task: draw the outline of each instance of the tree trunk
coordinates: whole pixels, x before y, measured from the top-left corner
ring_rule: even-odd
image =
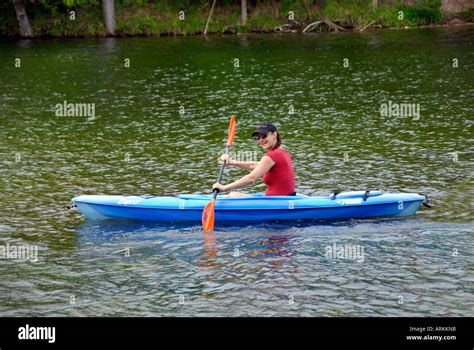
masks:
[[[26,12],[25,5],[23,0],[12,0],[15,9],[16,15],[19,25],[20,31],[20,35],[23,37],[33,37],[33,33],[32,30],[27,13]]]
[[[376,11],[378,6],[378,1],[376,0],[372,0],[372,2],[373,10]]]
[[[105,22],[106,30],[108,36],[114,36],[115,34],[115,24],[116,24],[114,16],[115,16],[114,11],[115,13],[114,4],[114,0],[102,0],[103,13]]]
[[[247,21],[247,0],[241,0],[241,21],[242,25],[245,25]]]

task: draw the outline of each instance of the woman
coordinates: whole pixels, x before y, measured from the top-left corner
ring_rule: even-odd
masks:
[[[251,171],[250,174],[244,176],[236,181],[226,185],[217,182],[213,185],[213,189],[217,189],[221,192],[225,192],[249,186],[262,177],[264,182],[268,187],[265,193],[268,196],[280,196],[295,195],[295,185],[293,168],[291,158],[288,152],[281,147],[281,137],[275,126],[271,123],[262,123],[252,135],[266,152],[266,153],[259,162],[238,162],[230,159],[228,155],[223,155],[220,159],[228,165],[236,166]],[[248,195],[238,192],[230,192],[229,197],[239,197]]]

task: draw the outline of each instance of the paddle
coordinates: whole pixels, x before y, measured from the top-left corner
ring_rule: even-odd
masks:
[[[210,232],[214,230],[214,208],[216,200],[217,195],[219,191],[218,189],[213,189],[212,199],[205,207],[203,211],[202,219],[202,223],[204,232]],[[225,149],[224,154],[227,154],[233,142],[235,136],[236,128],[236,119],[234,115],[232,115],[229,126],[228,135],[227,141]],[[220,171],[217,182],[221,182],[223,175],[225,165],[224,161],[221,166]]]

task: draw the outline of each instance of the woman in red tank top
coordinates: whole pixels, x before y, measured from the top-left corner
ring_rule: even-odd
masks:
[[[250,171],[250,174],[244,176],[236,181],[226,185],[221,184],[217,182],[213,185],[213,189],[216,188],[222,192],[229,191],[249,186],[262,177],[264,182],[268,187],[264,195],[273,196],[280,196],[295,195],[295,186],[294,175],[291,157],[289,153],[281,147],[281,138],[279,133],[274,125],[270,123],[262,123],[252,135],[266,152],[266,153],[259,162],[243,162],[232,160],[227,155],[223,155],[220,159],[228,165],[236,166]],[[230,192],[229,197],[247,196],[239,192]]]

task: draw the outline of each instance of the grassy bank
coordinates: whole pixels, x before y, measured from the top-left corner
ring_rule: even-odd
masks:
[[[458,23],[474,21],[474,9],[454,16],[440,11],[440,0],[430,0],[412,1],[410,5],[404,5],[402,1],[387,2],[378,1],[378,6],[374,9],[372,0],[351,1],[345,0],[328,0],[322,10],[323,14],[342,28],[349,30],[359,30],[363,28],[404,27],[448,23],[455,17]],[[180,5],[173,1],[143,1],[120,0],[115,2],[116,32],[118,36],[131,36],[186,35],[201,34],[204,30],[212,1],[182,1]],[[218,1],[209,25],[208,33],[233,33],[286,31],[295,32],[302,31],[308,24],[321,20],[312,1],[249,1],[248,21],[244,26],[240,22],[240,8],[239,1]],[[35,36],[70,37],[97,37],[106,35],[100,0],[79,0],[51,1],[41,0],[33,3],[27,3],[27,10]],[[0,36],[19,36],[19,31],[13,4],[9,1],[0,3]],[[313,31],[328,31],[332,29],[323,22],[314,27]],[[294,19],[288,18],[292,11]]]

